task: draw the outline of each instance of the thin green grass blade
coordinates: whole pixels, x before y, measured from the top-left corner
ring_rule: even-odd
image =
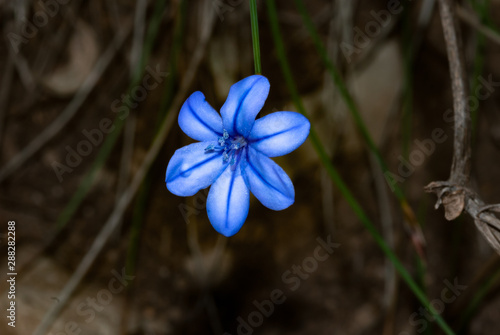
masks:
[[[173,100],[175,84],[177,76],[177,64],[182,44],[182,39],[185,29],[185,25],[187,9],[187,0],[181,0],[179,18],[176,23],[174,30],[174,37],[170,57],[169,75],[165,87],[165,93],[159,110],[154,132],[157,133],[163,120],[166,116],[169,108]],[[135,203],[130,231],[129,242],[127,250],[126,265],[126,273],[135,273],[137,259],[142,225],[150,197],[150,191],[152,183],[152,178],[150,173],[148,173],[138,193],[137,199]]]
[[[255,74],[261,74],[262,72],[261,68],[260,49],[259,34],[258,17],[256,0],[250,0],[250,4],[251,26],[252,36],[253,52],[254,58]]]
[[[94,161],[89,171],[84,177],[78,188],[62,212],[57,219],[56,228],[58,230],[62,229],[72,217],[88,193],[99,171],[105,163],[115,144],[119,136],[124,125],[124,121],[117,117],[114,122],[114,130],[107,136]],[[157,0],[153,16],[150,23],[144,45],[143,54],[134,74],[128,90],[130,94],[133,87],[137,86],[144,71],[145,65],[150,56],[151,51],[158,32],[161,20],[161,15],[165,7],[166,0]]]
[[[431,313],[444,332],[449,335],[455,335],[451,329],[430,304],[425,295],[406,269],[404,267],[395,254],[387,245],[375,227],[352,194],[331,162],[312,124],[309,138],[327,172],[352,209],[387,257],[391,260],[395,267],[410,289],[420,301]],[[292,97],[294,103],[299,112],[307,116],[306,110],[303,105],[294,81],[286,55],[282,37],[279,27],[277,13],[274,0],[266,0],[272,35],[279,61],[287,87]]]
[[[404,79],[402,100],[402,135],[403,157],[408,160],[409,158],[410,145],[412,126],[413,89],[412,87],[413,77],[413,72],[412,70],[413,64],[414,46],[411,33],[410,6],[404,6],[403,13],[403,37],[402,41],[403,49]]]
[[[428,296],[428,288],[426,282],[427,267],[427,263],[422,261],[422,259],[418,257],[415,257],[416,269],[416,279],[418,284],[427,298]],[[429,196],[424,196],[421,200],[417,209],[417,217],[419,222],[422,222],[422,228],[424,228],[426,212],[426,210],[429,206],[428,207],[428,202]],[[433,334],[433,328],[431,323],[430,326],[425,329],[423,333],[429,335]]]
[[[180,53],[182,47],[183,37],[185,33],[186,26],[187,10],[188,1],[184,0],[181,0],[180,5],[180,17],[175,28],[173,44],[170,56],[169,79],[166,83],[164,99],[162,101],[159,111],[158,120],[162,120],[165,116],[173,100],[175,91],[175,84],[177,81],[178,73],[177,66]],[[155,132],[159,130],[159,122],[155,128]]]
[[[428,288],[426,282],[427,267],[427,263],[422,261],[422,259],[418,257],[415,257],[416,269],[416,279],[418,284],[427,298],[428,296]],[[428,207],[428,197],[423,197],[420,202],[418,207],[417,214],[418,221],[423,223],[422,228],[424,227],[426,211]],[[423,334],[429,335],[433,334],[433,326],[432,322],[429,326],[425,328]]]
[[[353,99],[333,62],[329,59],[328,54],[310,17],[308,14],[303,2],[300,0],[293,0],[303,19],[305,25],[313,40],[315,46],[333,80],[349,110],[354,120],[356,125],[360,132],[370,151],[373,153],[387,180],[391,184],[391,188],[398,199],[403,213],[406,220],[419,236],[420,232],[419,224],[414,213],[409,204],[402,190],[390,176],[390,172],[386,163],[371,136],[365,124]]]

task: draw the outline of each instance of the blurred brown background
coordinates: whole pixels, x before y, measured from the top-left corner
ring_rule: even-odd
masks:
[[[163,175],[174,150],[191,142],[176,124],[177,105],[198,89],[218,111],[232,84],[254,72],[248,1],[226,0],[191,1],[145,0],[138,1],[0,0],[0,150],[1,283],[0,309],[7,315],[7,221],[16,220],[16,328],[8,327],[6,317],[1,314],[0,334],[32,334],[52,307],[63,304],[46,333],[58,334],[441,334],[439,328],[404,283],[328,177],[309,141],[290,155],[276,159],[295,182],[296,204],[281,212],[270,211],[252,197],[249,216],[240,233],[228,239],[219,236],[209,224],[204,204],[207,192],[186,199],[172,195],[165,187]],[[439,15],[433,0],[396,1],[398,11],[389,12],[395,1],[307,0],[306,6],[334,64],[338,67],[375,141],[403,189],[420,222],[426,242],[424,264],[418,261],[395,196],[356,128],[346,106],[320,58],[293,2],[280,0],[276,2],[287,54],[304,104],[335,166],[390,246],[435,305],[452,329],[463,334],[497,334],[500,323],[499,259],[466,215],[450,223],[444,219],[442,209],[434,210],[435,197],[422,191],[430,181],[447,179],[451,163],[453,128],[448,110],[452,107],[448,64]],[[498,111],[500,79],[499,47],[495,25],[500,22],[500,1],[459,1],[466,64],[472,88],[470,102],[478,107],[473,146],[473,185],[487,203],[499,202],[500,118]],[[265,2],[258,0],[262,71],[271,83],[271,93],[261,114],[282,110],[295,110],[277,58]],[[128,191],[135,176],[148,171],[122,212],[117,225],[66,304],[61,303],[61,292],[114,212],[120,212],[119,201]],[[165,115],[175,118],[150,169],[140,170]],[[401,175],[402,158],[416,156],[424,157]],[[425,152],[418,143],[434,143],[433,150]],[[490,29],[493,39],[479,34],[480,29]],[[329,241],[338,245],[334,249],[320,247]],[[440,142],[432,136],[438,130]]]

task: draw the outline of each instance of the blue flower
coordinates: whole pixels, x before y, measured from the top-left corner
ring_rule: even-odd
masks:
[[[283,210],[294,203],[295,193],[292,182],[284,170],[269,158],[287,154],[298,148],[307,138],[310,128],[309,120],[297,112],[276,112],[255,120],[269,94],[270,82],[263,76],[253,75],[238,82],[231,87],[226,101],[218,114],[209,104],[202,92],[195,92],[183,104],[178,117],[179,126],[188,136],[201,142],[191,144],[177,150],[169,162],[166,172],[166,185],[170,192],[179,196],[191,196],[212,185],[207,198],[207,211],[209,219],[215,230],[226,236],[232,236],[240,230],[248,215],[250,191],[265,206],[273,210]]]

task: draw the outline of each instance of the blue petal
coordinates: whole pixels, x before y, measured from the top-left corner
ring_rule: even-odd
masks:
[[[265,77],[258,75],[253,75],[242,80],[231,86],[227,99],[221,109],[221,113],[224,127],[231,136],[241,135],[245,137],[250,133],[256,116],[262,108],[268,95],[270,87],[269,81]]]
[[[223,131],[222,120],[220,116],[210,105],[205,99],[205,96],[200,92],[195,92],[184,103],[179,113],[178,120],[179,125],[186,135],[198,141],[216,141],[221,135]]]
[[[284,170],[268,157],[251,148],[246,151],[248,157],[243,163],[243,173],[246,183],[250,190],[263,205],[273,210],[282,210],[293,204],[295,195],[293,183]]]
[[[249,208],[249,197],[250,193],[241,174],[241,170],[238,165],[235,170],[229,165],[212,186],[207,197],[207,211],[208,217],[215,230],[228,237],[237,233],[244,223],[247,217]]]
[[[299,147],[306,139],[309,134],[310,128],[310,123],[303,115],[293,112],[275,112],[256,120],[252,130],[248,138],[251,146],[269,157],[281,156],[290,153]]]
[[[189,196],[193,195],[200,190],[205,188],[211,185],[223,171],[227,164],[223,163],[221,152],[205,152],[205,148],[212,142],[199,142],[188,145],[182,148],[178,149],[170,160],[166,172],[166,185],[170,192],[179,196]]]

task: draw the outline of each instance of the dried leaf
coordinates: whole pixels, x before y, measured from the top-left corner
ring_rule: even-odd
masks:
[[[485,210],[490,211],[498,213],[500,213],[500,204],[496,204],[492,205],[488,205],[482,208],[481,211],[482,212],[487,211]]]
[[[474,221],[476,226],[480,232],[481,232],[488,242],[496,251],[496,252],[500,254],[500,228],[496,226],[492,226],[485,221],[479,219],[475,219]]]
[[[445,211],[445,218],[449,221],[456,219],[462,212],[464,208],[465,204],[465,197],[463,191],[459,190],[460,191],[453,192],[444,196],[442,201]]]
[[[68,44],[68,53],[69,59],[67,63],[57,68],[49,75],[42,79],[42,84],[51,92],[59,96],[67,96],[75,93],[88,76],[97,60],[99,55],[99,50],[95,33],[91,26],[81,20],[76,21],[75,31]]]

